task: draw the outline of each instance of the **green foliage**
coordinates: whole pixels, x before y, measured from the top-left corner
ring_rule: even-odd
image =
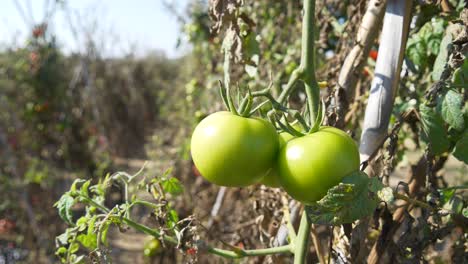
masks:
[[[427,141],[431,146],[432,151],[437,155],[439,155],[445,152],[449,149],[450,143],[448,139],[443,120],[439,113],[435,110],[437,109],[422,104],[419,109],[421,116],[422,127],[423,129],[422,139]]]
[[[468,54],[459,53],[455,56],[453,45],[456,45],[454,41],[464,29],[463,24],[455,23],[448,26],[445,30],[444,36],[441,41],[438,55],[433,66],[432,75],[432,79],[437,82],[430,89],[432,94],[428,97],[428,102],[420,104],[419,110],[421,118],[422,130],[422,140],[430,144],[434,154],[439,155],[445,152],[452,152],[455,157],[461,160],[466,160],[466,149],[463,149],[466,131],[466,124],[468,117],[464,95],[464,90],[466,86],[465,78],[468,74],[468,66],[466,59],[460,64],[455,57],[461,55],[462,58]],[[426,23],[418,33],[420,38],[429,34],[438,35],[439,31],[435,29],[433,33],[423,30],[428,24]],[[431,20],[432,25],[436,20]]]
[[[449,58],[449,48],[451,47],[451,43],[453,39],[452,37],[452,33],[448,31],[447,32],[444,36],[440,44],[440,48],[437,56],[433,66],[432,77],[433,81],[439,81],[443,71]],[[433,53],[436,54],[438,53]]]
[[[465,127],[464,113],[463,112],[464,102],[463,95],[457,92],[456,90],[450,89],[444,94],[438,104],[438,112],[440,112],[442,118],[449,126],[458,131],[463,131]]]
[[[370,178],[363,172],[359,171],[346,176],[339,185],[332,187],[322,199],[315,204],[313,204],[306,210],[313,224],[340,225],[346,223],[351,223],[357,220],[372,214],[378,205],[381,197],[391,200],[393,196],[389,196],[388,192],[378,178]],[[384,195],[378,195],[378,193],[384,193],[388,193]]]
[[[461,68],[456,69],[454,73],[453,74],[452,81],[453,85],[458,86],[464,89],[467,89],[468,87],[468,61],[466,58]]]
[[[462,161],[466,164],[468,164],[468,131],[465,130],[462,137],[458,140],[453,151],[453,154],[458,160]]]
[[[75,203],[75,199],[71,196],[68,194],[64,194],[55,205],[58,209],[59,216],[68,224],[72,224],[72,215],[71,208],[74,204]]]
[[[407,43],[407,55],[411,61],[415,64],[420,72],[422,72],[430,66],[435,58],[439,53],[439,51],[441,44],[441,40],[444,33],[447,22],[443,18],[439,17],[435,17],[429,21],[422,26],[417,33],[411,35]]]
[[[179,195],[184,192],[183,191],[183,186],[177,178],[171,176],[172,168],[170,168],[164,172],[162,176],[158,177],[155,177],[151,182],[151,183],[160,185],[162,187],[161,190],[163,194],[163,195],[168,194],[175,195]]]
[[[57,254],[63,263],[73,262],[77,259],[84,260],[86,255],[78,255],[78,252],[95,252],[104,259],[106,255],[104,248],[108,245],[107,236],[110,226],[115,225],[122,229],[127,225],[140,228],[159,239],[163,239],[167,235],[177,237],[169,240],[173,243],[191,243],[185,240],[191,231],[187,231],[191,223],[190,219],[180,219],[178,213],[172,208],[168,193],[174,198],[183,192],[182,184],[175,178],[170,176],[171,169],[167,169],[162,175],[148,180],[144,177],[138,185],[137,193],[142,188],[146,188],[156,198],[156,203],[139,199],[136,195],[122,204],[118,204],[110,209],[104,206],[108,191],[112,183],[121,183],[126,193],[129,189],[129,184],[142,173],[142,169],[136,175],[129,175],[125,173],[117,173],[113,175],[109,175],[94,185],[89,181],[77,179],[71,186],[69,191],[64,194],[55,205],[58,210],[60,216],[70,227],[63,233],[56,238]],[[131,209],[138,205],[145,206],[152,210],[159,224],[158,230],[146,227],[131,220]],[[73,209],[76,204],[81,204],[85,206],[87,214],[73,221]]]

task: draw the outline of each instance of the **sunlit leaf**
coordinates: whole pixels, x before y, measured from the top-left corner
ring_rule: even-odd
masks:
[[[450,143],[448,139],[443,119],[435,109],[425,105],[426,104],[420,104],[420,111],[423,133],[421,138],[431,144],[431,148],[435,155],[439,155],[447,151],[449,147]]]
[[[72,215],[71,208],[74,204],[75,203],[75,199],[67,193],[66,192],[54,206],[58,208],[58,212],[60,217],[67,223],[71,225],[73,224],[72,221]]]
[[[438,49],[439,51],[433,66],[432,78],[435,82],[436,81],[440,80],[441,75],[443,71],[448,60],[449,52],[449,46],[451,45],[452,39],[452,35],[453,34],[449,33],[444,36],[444,37],[440,43],[440,50],[439,49],[439,47],[437,47],[436,52]]]
[[[351,223],[366,216],[370,216],[374,211],[380,201],[376,193],[383,188],[383,184],[381,184],[377,178],[370,178],[363,172],[359,171],[346,176],[340,184],[328,190],[327,195],[317,202],[306,207],[307,212],[313,223],[321,224],[338,225],[345,223]]]
[[[453,128],[459,131],[461,131],[464,129],[465,125],[463,113],[463,102],[464,104],[463,96],[454,90],[448,90],[443,96],[440,101],[438,105],[443,120],[447,123]]]
[[[179,180],[176,178],[172,177],[162,181],[161,180],[161,184],[163,188],[165,193],[169,193],[173,195],[178,195],[182,193],[183,191],[183,187]]]

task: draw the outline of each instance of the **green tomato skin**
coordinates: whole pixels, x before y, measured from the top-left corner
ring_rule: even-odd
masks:
[[[281,185],[279,181],[278,168],[277,164],[275,163],[272,168],[260,181],[260,183],[269,187],[273,188],[277,188],[281,187]],[[286,132],[282,132],[278,135],[279,141],[279,149],[283,148],[289,140],[293,139],[295,137],[294,136]]]
[[[318,201],[327,193],[328,189],[336,185],[347,175],[359,169],[360,162],[358,148],[355,142],[344,131],[331,127],[322,127],[316,132],[312,134],[290,140],[280,151],[278,157],[279,179],[280,184],[290,196],[299,201],[308,204]]]
[[[159,240],[157,239],[152,239],[148,241],[147,241],[144,246],[144,250],[143,252],[145,257],[152,257],[161,252],[161,244]]]
[[[278,149],[278,139],[275,128],[267,121],[255,118],[247,118],[238,116],[231,113],[223,111],[214,113],[203,119],[195,129],[192,136],[191,143],[191,152],[194,163],[200,172],[202,176],[210,182],[221,186],[234,187],[244,187],[257,182],[270,170],[274,163]]]

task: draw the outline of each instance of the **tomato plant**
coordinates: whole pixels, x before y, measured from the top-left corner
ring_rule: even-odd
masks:
[[[356,143],[344,131],[331,127],[322,127],[318,132],[308,135],[290,140],[285,147],[281,149],[278,159],[279,175],[279,181],[282,187],[294,198],[305,203],[312,203],[322,198],[326,193],[328,189],[336,185],[341,181],[343,177],[359,169],[359,154]]]
[[[218,112],[210,115],[201,121],[199,125],[194,130],[191,141],[191,150],[193,161],[203,177],[209,181],[218,185],[233,187],[239,187],[251,185],[259,180],[269,171],[273,164],[278,148],[278,140],[275,128],[269,122],[256,118],[248,118],[235,115],[229,112]],[[238,170],[242,167],[242,171]]]

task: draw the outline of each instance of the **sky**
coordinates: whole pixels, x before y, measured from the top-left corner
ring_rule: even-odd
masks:
[[[76,39],[72,33],[68,17],[72,17],[72,26],[78,29],[91,28],[93,23],[97,22],[97,30],[95,35],[101,42],[105,56],[121,56],[133,48],[139,56],[157,50],[164,51],[168,57],[172,58],[180,56],[187,51],[187,47],[176,48],[177,41],[181,27],[176,18],[164,5],[163,1],[176,4],[178,10],[183,11],[188,0],[66,0],[69,9],[59,8],[49,25],[57,37],[58,43],[66,53],[79,52],[85,38]],[[15,3],[19,4],[26,15],[26,21],[32,16],[28,14],[28,4],[30,2],[34,23],[40,22],[44,17],[44,3],[49,2],[49,6],[54,0],[1,0],[2,5],[0,9],[0,45],[4,47],[14,45],[22,45],[28,35],[31,22],[25,22]]]

